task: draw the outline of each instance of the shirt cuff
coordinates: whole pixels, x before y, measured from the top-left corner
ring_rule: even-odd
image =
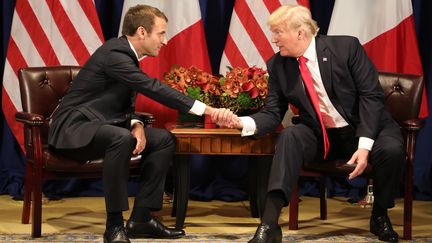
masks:
[[[131,128],[137,123],[141,124],[144,128],[144,123],[141,121],[137,119],[132,119],[131,122]]]
[[[360,137],[359,139],[358,148],[361,149],[359,148],[365,149],[369,151],[371,151],[372,148],[374,143],[374,140],[366,137]]]
[[[190,114],[199,115],[197,116],[202,116],[204,114],[206,106],[206,104],[204,104],[204,103],[197,100],[196,99],[192,107],[189,111]]]
[[[242,116],[244,117],[239,117],[243,125],[243,128],[241,132],[241,136],[247,136],[254,135],[256,130],[256,124],[254,120],[251,117],[247,116]]]

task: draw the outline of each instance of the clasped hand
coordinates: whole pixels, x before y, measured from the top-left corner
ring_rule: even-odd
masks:
[[[211,108],[207,110],[206,114],[211,116],[212,121],[216,123],[218,125],[222,127],[232,128],[241,129],[242,127],[241,121],[238,116],[231,111],[231,110],[224,108]]]

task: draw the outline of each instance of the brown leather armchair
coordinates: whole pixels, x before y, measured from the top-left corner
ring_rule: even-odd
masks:
[[[407,157],[406,158],[404,182],[405,186],[404,201],[404,211],[403,234],[404,239],[408,240],[412,238],[412,208],[413,194],[412,190],[413,186],[413,163],[414,159],[416,138],[417,134],[423,125],[423,119],[418,119],[423,89],[423,77],[419,76],[391,73],[379,73],[379,79],[385,94],[385,104],[386,108],[400,125],[402,133],[404,137]],[[326,219],[327,217],[325,194],[325,176],[346,176],[353,171],[353,166],[347,166],[345,161],[327,161],[327,163],[313,163],[305,164],[301,172],[301,176],[320,176],[320,201],[321,219]],[[289,223],[289,229],[294,230],[298,229],[298,190],[297,188],[292,191],[290,202]],[[369,164],[362,176],[369,177],[373,169]]]
[[[52,115],[67,91],[73,79],[79,71],[81,67],[73,66],[55,66],[51,67],[33,67],[20,69],[18,73],[23,111],[16,113],[16,120],[24,124],[24,136],[26,159],[26,166],[24,190],[24,199],[22,215],[22,224],[29,224],[30,209],[32,208],[32,237],[41,237],[42,193],[42,184],[44,180],[55,179],[80,178],[97,178],[102,176],[102,159],[91,161],[84,163],[68,159],[54,153],[49,148],[47,142],[48,131]],[[131,175],[138,174],[139,170],[140,155],[131,159],[130,167]],[[154,120],[152,115],[148,113],[136,113],[143,119],[146,126],[150,126]]]

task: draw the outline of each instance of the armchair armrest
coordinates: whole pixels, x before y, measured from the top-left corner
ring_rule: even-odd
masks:
[[[152,124],[155,120],[154,115],[150,113],[144,112],[135,112],[136,115],[143,121],[145,126],[151,126]]]
[[[412,119],[404,121],[401,125],[403,129],[407,131],[416,132],[420,130],[424,125],[425,123],[425,119],[418,118],[416,119]]]
[[[15,115],[15,117],[16,121],[24,123],[26,125],[40,126],[44,124],[45,117],[41,115],[32,113],[24,112],[17,112]]]

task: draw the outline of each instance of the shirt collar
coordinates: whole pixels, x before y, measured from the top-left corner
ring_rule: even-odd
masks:
[[[313,37],[308,47],[303,55],[308,60],[315,62],[316,62],[317,58],[316,47],[315,37],[314,39]]]
[[[138,55],[135,49],[132,44],[129,40],[128,38],[127,40],[131,48],[136,56],[138,61],[140,61],[146,57],[145,54],[143,57],[139,58],[138,59]]]

